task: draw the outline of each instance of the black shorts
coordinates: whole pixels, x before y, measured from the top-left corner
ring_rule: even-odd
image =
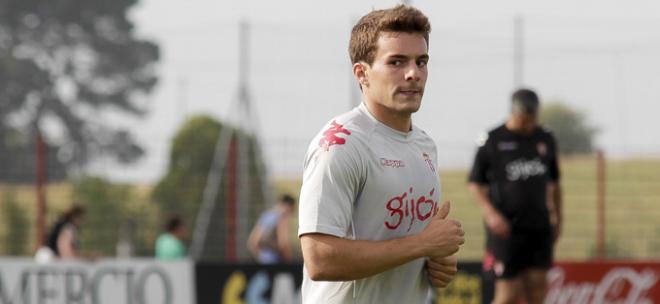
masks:
[[[549,269],[553,263],[553,238],[551,229],[533,229],[513,228],[510,237],[506,239],[502,239],[487,232],[487,241],[486,256],[484,262],[484,270],[491,273],[497,278],[507,279],[516,277],[526,270],[532,268]]]

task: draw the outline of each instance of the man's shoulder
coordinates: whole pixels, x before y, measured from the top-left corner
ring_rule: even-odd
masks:
[[[547,138],[553,140],[555,136],[552,130],[545,126],[538,126],[536,129],[537,135],[538,133],[540,137]]]
[[[476,142],[479,147],[482,147],[488,144],[491,144],[504,136],[506,129],[504,124],[502,124],[489,130],[481,132],[477,138]]]
[[[161,233],[163,234],[159,235],[156,241],[158,242],[156,243],[162,243],[167,242],[173,237],[168,233]]]
[[[320,148],[326,151],[333,149],[338,149],[342,150],[348,148],[355,147],[361,143],[368,141],[369,136],[373,133],[374,125],[367,117],[356,108],[350,111],[337,116],[333,118],[323,126],[321,130],[317,135],[312,145],[316,145]]]
[[[419,144],[424,147],[426,147],[434,151],[437,150],[437,146],[435,142],[431,136],[424,130],[414,125],[413,128],[418,131],[415,137],[415,141]]]
[[[505,124],[501,124],[489,130],[488,133],[489,137],[496,138],[506,133],[507,131]]]

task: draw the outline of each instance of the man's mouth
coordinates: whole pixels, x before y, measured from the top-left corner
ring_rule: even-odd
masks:
[[[420,94],[420,90],[414,89],[403,89],[405,90],[400,90],[397,92],[405,96],[413,96],[418,95]]]

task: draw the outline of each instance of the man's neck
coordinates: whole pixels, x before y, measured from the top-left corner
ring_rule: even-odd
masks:
[[[406,133],[411,131],[412,127],[412,121],[410,113],[401,113],[390,110],[375,102],[369,101],[364,95],[366,108],[378,121],[391,128]]]
[[[510,131],[516,134],[523,135],[528,135],[532,133],[532,132],[533,131],[524,129],[521,125],[516,122],[512,119],[510,119],[505,123],[505,127]]]

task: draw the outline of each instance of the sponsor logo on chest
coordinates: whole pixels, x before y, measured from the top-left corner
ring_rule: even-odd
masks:
[[[438,204],[434,199],[435,187],[423,194],[419,194],[414,191],[413,187],[409,187],[408,191],[403,192],[388,199],[385,205],[387,215],[384,224],[387,229],[392,230],[396,230],[402,225],[407,226],[406,231],[410,231],[415,221],[424,222],[428,220],[437,212]]]
[[[522,158],[509,162],[506,166],[506,170],[508,181],[526,180],[531,177],[538,176],[545,174],[547,169],[544,163],[537,157],[533,159],[529,160]]]

